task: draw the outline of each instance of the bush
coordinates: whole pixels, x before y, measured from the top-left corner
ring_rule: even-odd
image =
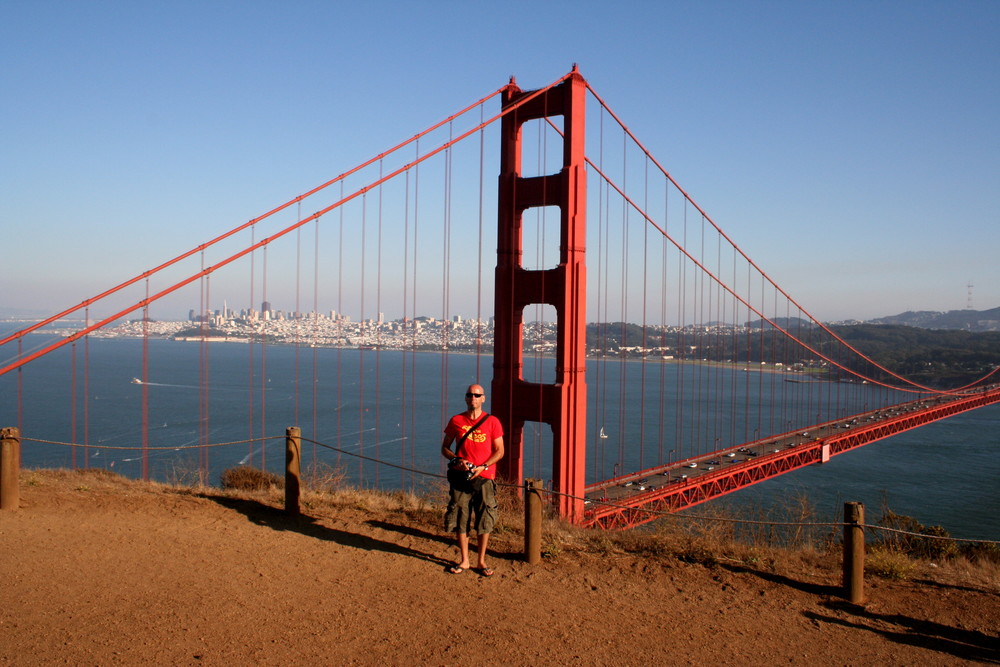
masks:
[[[865,572],[873,575],[895,580],[906,580],[911,576],[915,568],[915,563],[904,553],[890,548],[878,547],[873,547],[865,559]]]
[[[220,482],[223,489],[227,489],[247,491],[260,491],[272,488],[284,488],[284,479],[278,475],[246,466],[240,466],[224,470],[220,476]]]
[[[921,534],[919,535],[908,535],[896,533],[887,533],[882,536],[881,542],[887,549],[905,554],[917,558],[936,560],[954,557],[958,552],[958,547],[952,539],[934,539],[938,538],[950,538],[949,533],[941,526],[924,526],[912,517],[897,514],[890,511],[885,511],[878,524],[886,527]]]

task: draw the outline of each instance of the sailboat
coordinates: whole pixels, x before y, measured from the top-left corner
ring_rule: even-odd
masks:
[[[602,426],[600,429],[599,436],[602,439],[606,439],[609,437]]]

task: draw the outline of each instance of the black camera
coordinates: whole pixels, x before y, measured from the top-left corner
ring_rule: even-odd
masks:
[[[475,474],[475,470],[476,466],[470,462],[466,461],[465,465],[467,470],[466,475],[467,480],[471,480]]]

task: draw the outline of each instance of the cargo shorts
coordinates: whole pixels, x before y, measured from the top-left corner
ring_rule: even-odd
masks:
[[[456,532],[462,534],[468,534],[473,526],[473,518],[476,533],[480,535],[492,533],[498,517],[498,510],[495,494],[495,485],[493,480],[485,480],[479,492],[467,492],[452,487],[444,520],[444,527],[447,532]]]

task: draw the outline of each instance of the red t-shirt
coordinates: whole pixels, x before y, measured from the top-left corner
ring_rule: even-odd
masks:
[[[467,437],[457,451],[458,456],[477,465],[481,465],[487,461],[492,454],[494,440],[503,437],[502,426],[497,418],[491,415],[481,425]],[[463,412],[451,418],[444,432],[454,437],[456,441],[481,419],[482,415],[476,419],[469,419]],[[480,476],[487,479],[495,479],[496,473],[496,467],[491,465],[489,469],[482,472]]]

